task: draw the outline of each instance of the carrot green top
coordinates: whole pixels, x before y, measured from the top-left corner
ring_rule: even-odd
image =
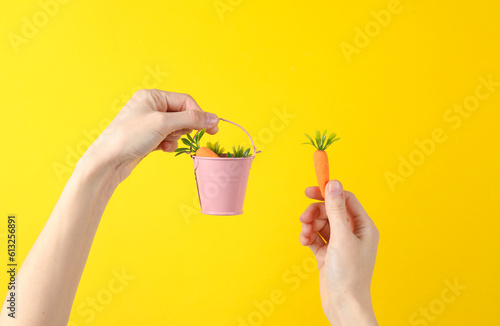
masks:
[[[200,142],[201,138],[205,133],[206,129],[203,129],[193,137],[189,134],[187,132],[186,137],[188,138],[182,138],[181,141],[188,147],[178,148],[174,151],[177,154],[174,156],[177,156],[184,153],[189,154],[194,154],[200,147]]]
[[[315,139],[313,139],[307,134],[305,134],[309,141],[302,144],[308,144],[314,146],[316,149],[321,150],[325,150],[334,142],[338,140],[340,140],[340,138],[336,138],[336,133],[332,133],[327,140],[327,131],[326,129],[322,135],[321,134],[317,129],[315,132]]]
[[[186,138],[181,138],[181,140],[187,147],[178,148],[174,151],[176,154],[175,156],[185,153],[186,154],[196,155],[197,150],[202,147],[200,141],[206,130],[202,128],[193,138],[190,134],[186,134]],[[233,145],[233,152],[227,152],[227,157],[250,157],[250,148],[245,148],[239,145],[236,149]],[[206,147],[208,148],[218,156],[222,157],[225,149],[220,145],[219,141],[215,142],[216,143],[207,142]]]
[[[237,158],[238,157],[249,157],[250,155],[250,148],[246,148],[246,150],[243,146],[239,145],[238,148],[232,147],[233,151],[233,153],[228,152],[227,155],[229,157]]]
[[[219,156],[220,156],[223,154],[224,150],[224,148],[220,146],[219,141],[218,141],[214,143],[210,142],[207,142],[206,147],[207,147]]]

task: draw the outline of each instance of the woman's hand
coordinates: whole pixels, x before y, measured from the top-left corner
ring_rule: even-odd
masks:
[[[215,114],[203,112],[193,98],[187,94],[173,93],[154,89],[152,90],[138,90],[109,125],[89,148],[82,158],[81,162],[93,161],[112,166],[115,170],[120,182],[124,180],[138,163],[152,151],[161,149],[166,152],[173,152],[177,147],[177,141],[185,134],[193,130],[206,128],[209,135],[218,132],[218,118]]]
[[[142,90],[137,92],[105,130],[83,155],[66,185],[49,219],[29,253],[16,277],[15,284],[22,284],[16,291],[17,300],[16,304],[23,310],[14,318],[9,317],[8,303],[5,299],[0,316],[0,325],[67,325],[76,291],[96,232],[105,208],[119,182],[123,181],[140,161],[153,150],[173,151],[177,146],[177,142],[181,135],[193,129],[207,128],[207,133],[217,133],[218,119],[216,115],[203,112],[189,95],[166,92],[158,90]]]
[[[299,220],[303,223],[300,238],[301,245],[310,247],[318,262],[321,299],[324,311],[330,322],[334,325],[377,325],[371,302],[370,287],[376,256],[379,238],[379,233],[373,222],[367,214],[353,193],[343,191],[342,184],[338,181],[334,180],[329,182],[326,188],[325,201],[311,204],[301,216]],[[309,198],[323,200],[318,187],[310,187],[306,189],[306,194]]]

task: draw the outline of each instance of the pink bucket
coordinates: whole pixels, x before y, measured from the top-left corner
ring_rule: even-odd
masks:
[[[220,120],[233,124],[242,129],[250,139],[253,147],[253,155],[249,157],[236,158],[220,157],[220,158],[192,156],[198,193],[201,209],[201,213],[211,215],[238,215],[243,213],[243,207],[249,174],[252,162],[257,152],[255,145],[252,138],[244,128],[233,122],[221,118]]]

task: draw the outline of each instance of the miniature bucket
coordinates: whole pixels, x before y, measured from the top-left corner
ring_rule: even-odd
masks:
[[[219,120],[230,123],[242,129],[250,139],[253,147],[253,152],[252,156],[239,158],[220,157],[220,158],[192,156],[198,193],[201,209],[201,213],[211,215],[238,215],[243,213],[243,207],[249,174],[252,162],[257,152],[253,139],[245,129],[236,123],[220,118]]]

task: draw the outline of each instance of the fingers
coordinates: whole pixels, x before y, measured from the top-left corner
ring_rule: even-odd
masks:
[[[325,207],[324,203],[314,203],[309,205],[304,212],[300,217],[300,221],[304,224],[308,224],[312,225],[312,232],[318,232],[322,230],[324,225],[328,223],[328,219],[326,214]],[[321,235],[326,237],[323,234]]]
[[[159,91],[163,93],[166,102],[168,103],[167,108],[168,111],[180,112],[192,110],[202,112],[204,112],[197,103],[191,95],[187,94]],[[207,126],[199,129],[206,128],[206,133],[213,135],[217,133],[219,129],[215,123],[215,126]]]
[[[365,210],[357,198],[353,193],[348,191],[344,191],[344,193],[346,201],[346,207],[350,214],[354,217],[360,216],[363,215],[367,215],[366,211]]]
[[[368,215],[363,207],[359,201],[353,193],[345,191],[346,205],[347,210],[350,216],[351,224],[353,228],[353,232],[358,238],[362,240],[366,239],[371,240],[378,240],[379,236],[379,233],[373,221]]]
[[[172,152],[176,150],[178,146],[178,142],[176,141],[169,141],[165,140],[161,142],[154,150],[161,150],[165,152]]]
[[[177,135],[175,136],[171,134],[169,134],[164,140],[173,142],[176,141],[177,141],[182,137],[181,135]]]
[[[212,132],[217,131],[216,127],[218,123],[219,119],[215,114],[201,111],[193,110],[186,110],[188,111],[177,112],[173,112],[161,113],[159,121],[161,130],[167,135],[173,131],[184,129],[194,129],[198,130],[206,128],[208,132],[209,128]]]
[[[181,93],[169,92],[156,89],[141,89],[134,94],[134,97],[142,100],[146,98],[153,105],[152,109],[162,112],[177,112],[189,110],[195,110],[202,111],[201,109],[194,99],[190,95]]]
[[[336,180],[332,180],[327,184],[325,194],[325,207],[329,222],[330,226],[330,231],[334,239],[340,239],[344,238],[349,235],[352,235],[352,232],[348,224],[348,215],[346,207],[346,203],[342,186],[340,182]]]
[[[218,126],[214,126],[216,127],[208,128],[207,127],[206,132],[211,135],[212,135],[216,134],[219,130]]]
[[[328,241],[330,236],[330,229],[325,210],[325,206],[324,203],[314,203],[308,206],[308,207],[300,217],[300,221],[303,223],[301,232],[299,236],[299,240],[301,244],[310,248],[315,255],[317,254],[320,248],[326,245],[325,240]]]
[[[319,234],[315,233],[313,233],[310,237],[306,237],[301,234],[299,237],[299,240],[303,246],[308,246],[316,257],[320,249],[326,245],[325,241],[321,238]]]
[[[183,130],[178,130],[173,132],[166,136],[164,140],[154,149],[154,151],[158,150],[162,150],[166,152],[173,152],[178,146],[178,140],[183,136],[188,133],[190,133],[193,131],[190,129],[181,129]]]
[[[343,190],[342,184],[336,180],[332,180],[326,185],[325,203],[319,202],[311,204],[300,217],[300,220],[303,224],[299,239],[302,245],[309,247],[313,252],[316,255],[323,246],[330,244],[335,247],[340,243],[346,243],[346,240],[358,238],[367,246],[376,248],[380,237],[379,232],[375,225],[359,201],[353,193]],[[322,197],[318,187],[308,187],[305,192],[309,198],[321,200]]]
[[[302,223],[311,223],[316,219],[320,219],[327,220],[327,217],[324,203],[312,203],[314,204],[310,204],[299,218]]]
[[[140,101],[146,101],[149,105],[150,109],[163,113],[175,113],[183,117],[178,121],[169,121],[173,118],[162,117],[162,122],[163,128],[171,127],[169,129],[161,129],[165,132],[169,133],[181,128],[198,129],[206,128],[207,133],[214,134],[218,132],[218,118],[215,114],[205,113],[191,96],[187,94],[170,92],[154,89],[147,90],[143,89],[136,92],[133,98]]]
[[[187,134],[192,132],[194,130],[190,129],[183,129],[181,130],[177,130],[171,133],[170,135],[173,136],[183,136]]]
[[[310,187],[306,188],[305,193],[305,195],[309,198],[323,201],[324,199],[322,195],[318,186],[313,186],[315,187]]]
[[[303,224],[301,234],[305,237],[311,237],[313,234],[318,233],[320,234],[322,238],[328,241],[330,236],[330,229],[329,224],[327,220],[320,220],[318,219],[313,222],[309,224]]]

